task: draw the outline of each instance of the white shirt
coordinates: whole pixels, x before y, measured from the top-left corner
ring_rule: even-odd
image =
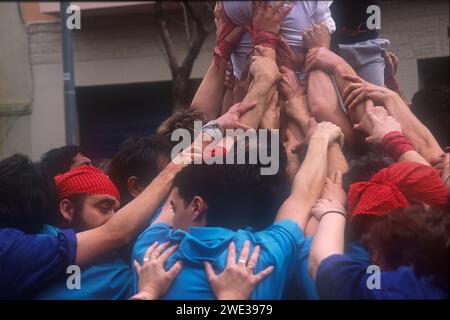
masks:
[[[303,47],[303,33],[313,24],[318,24],[325,22],[331,34],[336,30],[335,23],[331,16],[330,7],[332,1],[294,1],[294,6],[282,23],[280,30],[280,34],[284,37],[295,52],[299,53]],[[252,21],[252,6],[250,1],[224,1],[224,9],[226,14],[230,21],[236,25],[251,25]],[[248,55],[252,49],[252,36],[246,31],[242,36],[240,42],[236,47],[231,57],[235,76],[240,77],[242,71],[250,61]],[[284,5],[287,5],[287,0]]]

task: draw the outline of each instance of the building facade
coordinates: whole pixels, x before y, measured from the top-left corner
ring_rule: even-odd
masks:
[[[75,78],[80,119],[81,143],[86,132],[99,141],[96,146],[87,146],[93,149],[98,148],[103,150],[98,156],[107,156],[126,133],[153,131],[160,119],[166,117],[170,111],[170,71],[152,12],[154,2],[144,2],[81,4],[81,30],[74,30],[74,50]],[[0,76],[4,89],[0,86],[0,159],[20,151],[36,160],[48,150],[65,144],[63,79],[61,33],[58,15],[58,3],[0,3],[0,29],[8,26],[11,31],[0,33]],[[391,40],[391,50],[399,56],[398,79],[406,96],[409,100],[421,86],[419,63],[421,59],[449,57],[449,1],[390,1],[382,4],[380,36]],[[211,59],[216,34],[212,31],[203,46],[193,68],[192,78],[201,78],[206,71]],[[185,53],[186,43],[186,29],[175,21],[169,24],[177,54],[181,60]],[[117,118],[126,118],[125,124],[120,125]],[[179,14],[182,20],[183,14],[181,9],[174,8]],[[112,139],[106,138],[116,133],[117,137]]]

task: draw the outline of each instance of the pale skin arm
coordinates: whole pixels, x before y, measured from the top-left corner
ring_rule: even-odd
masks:
[[[292,91],[288,94],[289,98],[285,103],[285,108],[288,112],[289,118],[298,124],[305,136],[308,128],[308,122],[311,115],[310,109],[317,108],[319,104],[330,106],[333,108],[339,108],[337,95],[330,78],[327,74],[320,70],[315,70],[310,73],[315,75],[314,80],[315,84],[308,83],[308,95],[306,96],[301,94],[301,90],[298,87],[298,82],[294,73],[290,70],[282,67],[280,70],[283,74],[280,86],[284,92]],[[331,177],[335,175],[337,171],[346,172],[348,169],[348,165],[340,147],[338,144],[332,144],[329,149],[328,154],[328,171],[327,176]],[[344,114],[342,113],[347,123],[350,127],[350,131],[353,132],[353,129]],[[315,92],[311,92],[311,85],[315,88]],[[319,121],[327,121],[323,119],[314,118]],[[340,125],[341,130],[346,134]],[[333,122],[338,126],[340,124]]]
[[[220,115],[225,90],[224,83],[227,66],[227,61],[221,57],[217,57],[216,62],[213,58],[208,69],[191,103],[191,108],[199,110],[203,113],[208,121],[215,119]],[[217,1],[214,12],[217,31],[217,41],[224,30],[226,30],[226,25],[230,23],[224,12],[222,1]],[[243,27],[234,27],[225,38],[225,40],[234,45],[239,39],[243,31]]]
[[[345,89],[351,82],[345,79],[344,75],[351,75],[356,76],[356,72],[352,68],[346,61],[326,48],[322,47],[320,48],[314,48],[309,51],[306,60],[306,71],[310,72],[316,69],[320,69],[329,74],[333,74],[336,80],[337,85],[342,96]],[[352,124],[359,123],[364,115],[367,101],[373,105],[372,100],[367,99],[359,103],[356,108],[349,109],[347,114]]]
[[[390,132],[397,131],[403,133],[401,124],[393,117],[387,114],[384,108],[380,107],[368,107],[365,115],[362,121],[353,127],[358,130],[364,130],[369,136],[365,138],[367,143],[376,144],[381,144],[383,137]],[[430,165],[416,150],[411,150],[402,154],[398,160],[399,161],[409,161],[418,162],[426,165]]]
[[[231,63],[228,63],[225,79],[225,91],[222,104],[221,114],[225,114],[233,104],[234,99],[234,95],[233,90],[234,90],[234,86],[236,83],[236,79],[234,78],[233,71]]]
[[[307,90],[308,104],[312,114],[316,119],[318,121],[328,121],[332,122],[340,127],[346,138],[344,142],[350,146],[353,146],[357,144],[356,136],[354,134],[352,126],[347,116],[339,105],[339,101],[336,92],[336,90],[329,75],[323,71],[316,69],[309,73]]]
[[[295,176],[293,181],[291,194],[285,201],[280,208],[274,221],[280,221],[285,219],[289,219],[295,221],[303,231],[309,218],[309,214],[310,210],[320,195],[326,177],[327,169],[327,157],[328,145],[338,139],[343,139],[342,133],[338,127],[328,122],[319,123],[314,133],[311,137],[305,158],[299,170]]]
[[[253,78],[249,88],[248,92],[243,101],[245,103],[252,101],[256,102],[256,107],[248,112],[242,115],[241,122],[256,130],[258,128],[269,101],[276,90],[275,86],[279,78],[279,73],[275,63],[272,59],[259,56],[254,56],[251,61],[250,68],[250,74]]]
[[[346,222],[346,212],[344,207],[346,202],[346,194],[342,188],[342,175],[339,171],[333,179],[328,178],[321,197],[311,210],[311,214],[316,217],[320,221],[317,232],[311,245],[309,260],[309,271],[313,278],[316,279],[317,270],[323,260],[328,257],[334,254],[344,254],[344,233]],[[332,212],[323,214],[331,210],[335,210],[343,214]]]
[[[183,168],[184,164],[175,164],[171,162],[166,167],[144,190],[139,196],[115,213],[112,218],[103,225],[97,228],[82,232],[77,233],[77,245],[76,264],[83,267],[87,266],[94,263],[95,259],[105,254],[118,249],[126,245],[147,226],[160,204],[167,196],[170,190],[174,176]]]
[[[225,90],[224,83],[227,62],[220,58],[217,68],[213,60],[211,63],[206,74],[203,79],[191,103],[191,108],[199,110],[205,115],[207,121],[215,119],[219,116],[221,110],[223,98]]]
[[[359,77],[345,74],[344,78],[352,82],[343,93],[343,98],[347,107],[352,109],[361,101],[367,98],[373,99],[374,102],[384,105],[390,115],[394,117],[401,125],[405,135],[410,140],[414,147],[428,162],[433,163],[443,154],[443,150],[439,145],[437,141],[427,127],[417,118],[404,101],[397,93],[387,88],[381,87],[368,83]]]

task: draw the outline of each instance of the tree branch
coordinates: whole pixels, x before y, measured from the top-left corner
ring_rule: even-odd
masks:
[[[196,28],[188,47],[188,52],[184,59],[182,63],[182,67],[187,74],[190,74],[194,63],[200,51],[202,46],[206,39],[209,33],[212,29],[206,26],[203,19],[196,12],[189,1],[183,1],[186,7],[187,11],[191,16],[195,24]]]
[[[166,24],[165,18],[165,14],[162,8],[162,2],[158,2],[158,12],[157,17],[160,35],[167,55],[169,60],[169,65],[172,72],[173,73],[178,70],[179,66],[177,58],[174,51],[173,44],[171,37]]]

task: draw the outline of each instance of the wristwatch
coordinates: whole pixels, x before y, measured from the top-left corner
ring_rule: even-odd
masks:
[[[222,139],[224,135],[224,131],[223,127],[219,125],[216,121],[212,120],[205,124],[202,128],[202,133],[205,133],[212,137],[215,141],[218,141]]]

